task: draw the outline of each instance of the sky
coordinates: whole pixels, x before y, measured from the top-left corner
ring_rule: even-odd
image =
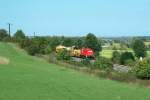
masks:
[[[58,35],[63,36],[61,35],[68,36],[83,36],[87,34],[88,33],[93,33],[98,36],[134,36],[150,36],[150,0],[0,0],[0,28],[3,28],[8,29],[8,25],[7,24],[8,22],[12,24],[11,27],[11,33],[15,33],[17,29],[22,29],[26,35],[28,35],[32,36],[34,32],[38,35]]]

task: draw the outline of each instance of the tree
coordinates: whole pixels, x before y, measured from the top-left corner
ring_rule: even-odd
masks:
[[[112,55],[112,61],[115,63],[120,63],[120,60],[121,56],[120,52],[116,51],[114,51]]]
[[[143,41],[139,39],[136,39],[133,43],[133,49],[136,56],[136,57],[140,58],[141,57],[145,57],[146,55],[146,47]]]
[[[150,61],[146,59],[144,59],[144,60],[137,63],[134,68],[133,71],[138,78],[143,79],[150,79]]]
[[[58,37],[55,36],[51,38],[50,44],[52,51],[55,51],[56,47],[57,46],[61,44],[61,39]]]
[[[130,52],[125,52],[121,54],[120,63],[123,64],[131,64],[134,60],[135,62],[135,59],[132,53]]]
[[[83,39],[80,38],[76,40],[75,45],[77,48],[82,48],[84,43]]]
[[[66,46],[70,47],[68,46],[73,46],[73,39],[69,38],[64,38],[62,45]]]
[[[22,30],[16,30],[18,31],[14,34],[14,38],[16,42],[20,42],[21,40],[25,39],[25,35]]]
[[[89,48],[93,49],[93,50],[96,54],[100,52],[102,50],[101,43],[100,42],[94,34],[90,33],[88,34],[87,35],[85,39],[85,46]]]
[[[38,44],[38,50],[40,51],[37,51],[41,54],[45,54],[45,50],[47,47],[48,45],[49,47],[48,40],[44,37],[36,37],[32,39],[35,43],[36,41],[37,46]]]
[[[5,38],[9,37],[9,36],[6,30],[4,29],[0,29],[0,41],[4,40]]]

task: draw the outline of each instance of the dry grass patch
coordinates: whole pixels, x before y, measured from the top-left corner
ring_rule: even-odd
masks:
[[[0,64],[9,64],[9,62],[10,62],[8,58],[2,57],[0,55]]]

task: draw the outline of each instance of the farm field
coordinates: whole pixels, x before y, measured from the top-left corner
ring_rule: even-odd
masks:
[[[114,50],[107,48],[103,48],[101,52],[100,51],[101,56],[108,58],[111,58],[112,56],[112,54]],[[132,49],[129,49],[125,50],[116,50],[118,51],[123,52],[127,51],[132,52],[134,51]],[[118,48],[120,48],[120,44],[118,43],[114,43],[113,47],[114,46]],[[145,42],[146,47],[148,45],[150,45],[150,42]],[[150,51],[147,51],[147,55],[150,56]]]
[[[104,49],[105,50],[101,50],[103,51],[99,53],[104,57],[109,58],[113,57],[112,56],[112,54],[114,50],[110,50]],[[130,52],[134,52],[131,50],[122,50],[119,52],[129,51]],[[150,56],[150,51],[147,51],[147,55]]]
[[[104,79],[100,79],[96,77],[88,75],[69,69],[63,68],[63,67],[52,64],[50,64],[43,60],[35,57],[29,56],[23,51],[19,49],[15,46],[11,44],[1,43],[0,44],[0,53],[1,61],[3,61],[4,62],[0,64],[0,100],[149,100],[150,96],[149,94],[150,90],[150,89],[135,85],[128,85],[126,84],[113,81]],[[7,63],[5,63],[6,58],[7,59]],[[5,60],[1,60],[4,59],[5,57]]]
[[[115,50],[104,49],[100,52],[101,56],[108,58],[111,58],[112,56],[113,51],[115,51]],[[129,51],[130,52],[134,52],[131,50],[117,50],[117,51],[122,52]]]

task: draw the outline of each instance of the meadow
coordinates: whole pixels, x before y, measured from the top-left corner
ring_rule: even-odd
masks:
[[[108,47],[110,48],[103,48],[101,52],[100,53],[101,56],[108,58],[112,58],[112,55],[113,51],[116,51],[112,49],[112,47]],[[133,54],[133,50],[130,48],[125,49],[127,50],[117,50],[117,51],[122,52],[129,51],[127,52],[132,52]],[[113,47],[114,45],[116,48],[121,48],[119,43],[114,43]],[[147,56],[150,57],[150,50],[147,51]],[[150,45],[150,42],[145,42],[146,47],[148,45]]]
[[[0,43],[0,54],[1,58],[4,58],[10,61],[7,63],[0,64],[0,100],[149,100],[150,96],[149,94],[150,90],[150,89],[136,85],[121,83],[113,81],[107,79],[103,79],[93,76],[89,75],[70,69],[65,68],[54,64],[51,64],[42,59],[41,59],[27,55],[23,50],[21,50],[14,45],[5,43]]]

